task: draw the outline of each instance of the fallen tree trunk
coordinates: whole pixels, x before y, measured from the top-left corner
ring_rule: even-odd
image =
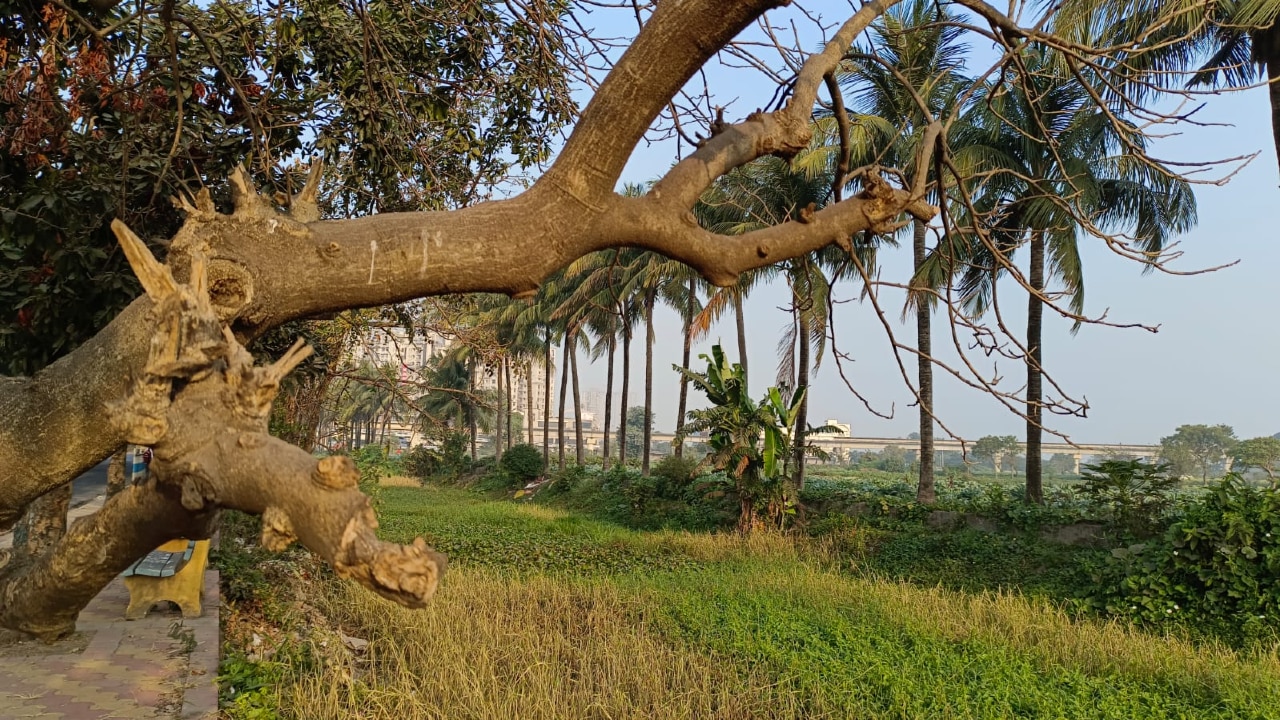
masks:
[[[319,460],[266,434],[266,419],[281,376],[305,355],[299,348],[269,368],[254,368],[241,344],[290,319],[438,294],[483,291],[530,296],[547,275],[590,251],[627,245],[653,250],[686,263],[716,284],[732,284],[740,273],[836,243],[848,248],[854,233],[894,231],[904,210],[926,219],[935,211],[921,200],[924,188],[893,188],[870,169],[863,174],[864,192],[789,223],[731,237],[701,229],[690,210],[715,178],[766,153],[787,156],[805,147],[819,86],[857,36],[896,0],[872,0],[861,7],[799,71],[786,106],[720,128],[641,197],[621,197],[612,191],[634,148],[660,111],[710,57],[778,0],[691,0],[660,5],[593,97],[555,164],[523,195],[450,212],[394,213],[343,221],[320,221],[317,207],[318,167],[285,213],[255,192],[242,172],[230,177],[235,212],[217,213],[207,191],[181,202],[188,216],[161,267],[126,227],[116,231],[147,291],[91,340],[33,377],[0,381],[0,528],[9,528],[31,502],[97,463],[128,441],[155,446],[154,480],[115,494],[93,521],[77,523],[57,545],[36,557],[0,568],[0,624],[52,638],[71,629],[77,610],[114,574],[157,544],[182,534],[202,534],[219,507],[263,514],[265,545],[279,548],[296,537],[344,574],[401,603],[415,607],[431,596],[444,561],[421,543],[401,547],[376,540],[374,514],[354,486],[354,469],[338,459]],[[934,144],[926,142],[921,161],[926,162]]]

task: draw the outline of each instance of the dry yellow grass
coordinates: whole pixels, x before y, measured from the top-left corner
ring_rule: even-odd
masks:
[[[450,574],[441,590],[448,599],[421,611],[406,611],[347,583],[329,589],[321,609],[350,632],[370,640],[367,662],[352,669],[331,666],[317,675],[301,675],[281,688],[281,705],[294,717],[322,720],[352,717],[353,708],[368,719],[448,718],[452,720],[570,718],[798,718],[801,711],[763,677],[741,677],[729,663],[677,646],[645,629],[642,609],[606,583],[569,583],[552,578],[506,579],[492,573],[470,570]]]
[[[421,487],[422,483],[419,479],[407,476],[399,475],[395,475],[382,478],[379,481],[379,485],[385,487],[412,487],[416,488]]]

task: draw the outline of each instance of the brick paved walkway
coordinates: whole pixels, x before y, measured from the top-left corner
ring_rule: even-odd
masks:
[[[205,578],[203,617],[184,620],[178,612],[155,609],[143,620],[123,620],[129,596],[118,577],[82,611],[74,636],[52,645],[27,640],[17,642],[12,634],[0,636],[0,720],[27,718],[74,720],[104,720],[110,718],[179,718],[183,720],[213,720],[217,715],[217,675],[219,636],[218,573],[209,569]]]

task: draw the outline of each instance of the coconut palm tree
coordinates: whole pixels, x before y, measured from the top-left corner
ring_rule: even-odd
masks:
[[[385,436],[390,417],[403,407],[395,391],[392,372],[374,366],[366,361],[347,375],[344,384],[339,390],[340,396],[337,413],[339,421],[350,427],[351,446],[355,448],[382,441]]]
[[[810,146],[788,162],[775,157],[761,158],[727,175],[724,180],[723,191],[726,204],[736,209],[724,211],[731,217],[736,213],[736,221],[730,220],[723,225],[724,232],[738,234],[785,222],[802,220],[804,214],[824,206],[830,201],[837,153],[832,148],[836,130],[835,121],[828,119],[817,123]],[[791,292],[791,321],[784,329],[778,345],[780,359],[777,382],[781,386],[799,392],[798,427],[807,428],[808,392],[811,372],[820,364],[824,351],[828,325],[830,284],[824,268],[835,268],[848,259],[839,248],[830,245],[827,249],[785,261],[765,272],[782,274]],[[798,487],[804,488],[806,449],[802,431],[793,437],[794,475]]]
[[[478,356],[474,349],[464,344],[457,344],[444,354],[432,360],[423,375],[427,390],[417,401],[424,426],[440,425],[460,429],[465,428],[469,435],[472,460],[477,458],[477,435],[480,430],[488,430],[493,427],[494,416],[493,409],[497,404],[492,393],[479,391],[476,386],[475,375]]]
[[[1054,14],[1050,30],[1070,41],[1088,42],[1098,47],[1125,47],[1129,51],[1111,53],[1099,59],[1110,73],[1105,84],[1098,87],[1108,97],[1122,93],[1141,100],[1185,77],[1190,87],[1245,87],[1265,79],[1268,86],[1273,129],[1273,142],[1280,161],[1280,0],[1236,0],[1213,2],[1202,0],[1066,0]]]
[[[1172,235],[1188,230],[1196,221],[1196,203],[1188,183],[1135,156],[1129,147],[1143,148],[1144,138],[1135,126],[1119,125],[1094,107],[1089,93],[1073,76],[1058,71],[1047,51],[1026,53],[1019,67],[1007,70],[1004,84],[988,86],[971,107],[956,139],[955,162],[965,176],[982,178],[971,191],[971,212],[958,214],[958,222],[969,229],[937,255],[947,264],[963,259],[958,290],[968,313],[979,316],[994,304],[997,279],[1012,269],[1011,258],[1019,248],[1028,247],[1028,266],[1023,282],[1029,292],[1025,352],[1026,369],[1027,500],[1042,503],[1042,333],[1047,280],[1057,280],[1078,326],[1084,307],[1084,285],[1078,240],[1083,236],[1125,232],[1130,243],[1154,261]]]
[[[963,90],[971,86],[971,81],[962,74],[967,48],[958,41],[964,32],[946,10],[931,0],[910,0],[891,9],[872,26],[869,45],[857,48],[841,69],[840,80],[857,124],[864,129],[870,142],[859,143],[851,165],[861,166],[877,162],[901,169],[908,186],[915,182],[915,161],[927,127],[934,119],[947,116],[954,109]],[[934,304],[933,290],[919,274],[926,260],[928,224],[916,218],[911,224],[914,275],[905,311],[915,313],[917,337],[917,384],[920,446],[917,500],[923,504],[935,503],[933,392],[931,314]],[[938,192],[934,192],[930,202],[938,202]]]
[[[681,370],[687,372],[690,368],[691,352],[694,339],[694,320],[702,312],[702,304],[699,293],[699,288],[706,285],[692,269],[686,266],[682,283],[675,283],[680,285],[680,289],[672,293],[673,297],[668,300],[681,316],[683,326],[682,330],[683,342]],[[683,436],[682,432],[686,416],[689,380],[687,375],[682,371],[679,382],[678,404],[673,443],[673,452],[676,457],[683,457]]]
[[[749,367],[747,351],[745,314],[743,304],[751,289],[767,277],[769,269],[761,269],[741,273],[734,284],[725,287],[711,288],[701,310],[690,322],[690,340],[695,341],[707,335],[711,327],[730,310],[734,312],[739,359],[744,378],[748,375]],[[730,191],[731,184],[722,178],[711,186],[696,203],[693,212],[701,227],[720,234],[733,234],[741,225],[744,219],[744,213],[738,201]]]
[[[638,250],[611,250],[587,255],[570,265],[565,274],[577,285],[568,302],[582,308],[585,328],[597,338],[590,351],[593,358],[607,357],[607,376],[603,425],[605,429],[603,452],[605,468],[611,459],[613,390],[615,382],[616,357],[620,340],[622,345],[622,419],[619,461],[625,463],[626,410],[629,390],[630,341],[639,322],[641,305],[636,300],[633,274]]]

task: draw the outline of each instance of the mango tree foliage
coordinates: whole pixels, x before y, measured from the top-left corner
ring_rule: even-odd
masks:
[[[330,169],[325,182],[340,189],[326,196],[325,215],[350,216],[388,210],[442,209],[471,204],[508,179],[512,167],[528,167],[546,159],[555,131],[573,116],[566,66],[574,57],[559,25],[565,6],[558,0],[536,0],[515,16],[509,3],[466,0],[342,2],[229,0],[210,4],[179,1],[135,16],[132,2],[86,19],[109,30],[92,32],[58,4],[19,1],[16,12],[0,16],[0,359],[0,373],[31,373],[90,338],[140,292],[107,225],[119,217],[163,257],[165,241],[179,229],[183,215],[169,200],[211,186],[218,208],[230,207],[224,179],[243,162],[255,183],[271,191],[296,192],[302,183],[281,159],[320,156]]]

